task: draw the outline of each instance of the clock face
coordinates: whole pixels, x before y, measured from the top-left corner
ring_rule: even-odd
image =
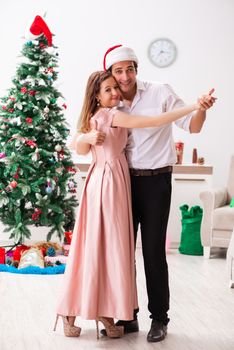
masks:
[[[154,40],[149,46],[148,52],[148,56],[151,62],[158,67],[163,68],[161,67],[166,67],[172,64],[174,61],[176,57],[177,52],[175,44],[170,40],[166,38],[161,38]]]

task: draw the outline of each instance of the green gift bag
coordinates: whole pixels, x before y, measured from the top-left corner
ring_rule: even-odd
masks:
[[[200,230],[202,218],[203,209],[198,206],[192,206],[189,211],[189,206],[185,204],[180,207],[182,217],[181,221],[182,225],[181,239],[180,241],[179,252],[183,254],[194,255],[203,255],[203,246],[201,245]]]

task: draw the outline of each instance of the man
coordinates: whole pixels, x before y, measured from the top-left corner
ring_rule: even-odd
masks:
[[[165,245],[167,225],[170,207],[171,193],[171,180],[172,166],[177,161],[172,133],[172,124],[158,128],[135,129],[129,130],[129,137],[126,152],[130,169],[132,192],[132,204],[135,239],[140,224],[148,301],[148,307],[152,321],[147,338],[148,342],[157,342],[163,340],[167,333],[169,302],[168,270],[165,251]],[[156,115],[184,105],[183,101],[176,95],[169,85],[158,83],[143,82],[136,79],[138,62],[135,52],[130,48],[120,45],[109,48],[104,57],[104,70],[110,70],[117,81],[123,97],[122,105],[120,109],[128,113],[138,115]],[[210,108],[215,101],[212,89],[209,94],[202,96],[199,101],[202,106],[200,110],[175,122],[177,126],[191,133],[199,133],[206,118],[206,110]],[[138,310],[135,310],[132,321],[118,321],[116,325],[123,325],[125,333],[139,331],[137,316]],[[90,143],[102,144],[105,138],[104,134],[93,129],[90,134]]]

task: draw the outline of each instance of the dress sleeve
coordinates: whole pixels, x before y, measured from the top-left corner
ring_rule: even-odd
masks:
[[[90,122],[90,128],[93,129],[97,129],[98,131],[98,124],[96,119],[95,116],[91,117],[89,124]]]
[[[117,110],[114,108],[103,108],[97,112],[91,119],[90,121],[90,125],[93,129],[94,127],[98,130],[102,130],[105,128],[107,128],[112,127],[112,123],[114,115]]]

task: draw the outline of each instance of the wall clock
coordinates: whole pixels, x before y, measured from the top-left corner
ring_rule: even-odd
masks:
[[[158,38],[151,42],[148,49],[148,56],[150,61],[156,66],[161,68],[166,67],[167,67],[172,64],[175,60],[177,55],[177,50],[175,45],[170,39],[166,38]]]

